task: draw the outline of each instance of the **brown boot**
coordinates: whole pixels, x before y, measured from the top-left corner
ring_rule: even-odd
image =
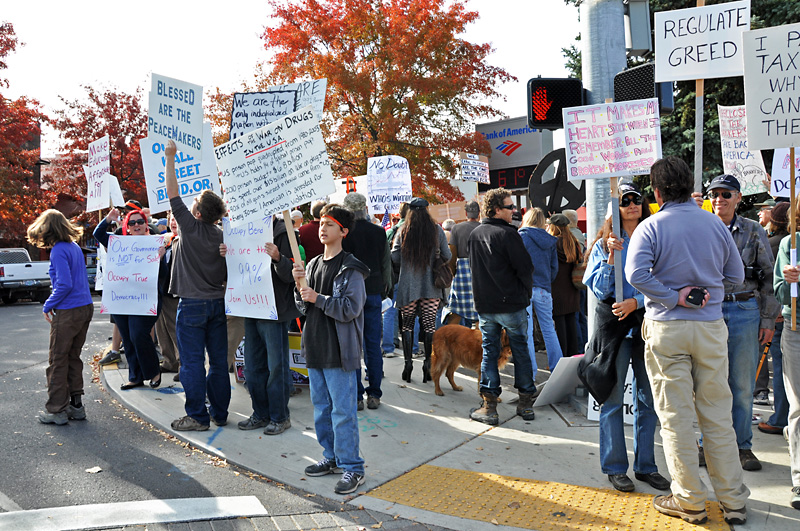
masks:
[[[517,415],[521,416],[525,420],[534,420],[535,416],[533,408],[534,394],[520,393],[519,394],[519,401],[516,410]]]
[[[471,419],[490,425],[494,426],[498,425],[499,421],[497,410],[496,411],[498,397],[487,393],[481,395],[483,399],[482,403],[480,407],[471,409],[470,416]]]

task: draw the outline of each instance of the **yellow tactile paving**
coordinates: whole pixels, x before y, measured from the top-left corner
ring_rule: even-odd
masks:
[[[416,508],[453,516],[539,531],[589,530],[634,530],[638,531],[707,529],[730,531],[730,526],[724,522],[717,503],[707,503],[709,522],[700,526],[689,524],[679,519],[662,515],[652,508],[653,495],[640,493],[621,493],[615,490],[585,487],[424,465],[367,493],[372,497]]]

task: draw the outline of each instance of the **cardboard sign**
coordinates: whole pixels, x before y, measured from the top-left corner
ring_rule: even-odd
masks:
[[[231,114],[230,139],[234,139],[254,130],[265,126],[279,118],[295,112],[296,91],[273,91],[275,92],[234,93]]]
[[[205,156],[200,160],[189,154],[181,151],[177,152],[175,158],[175,170],[180,190],[180,195],[187,207],[191,207],[194,199],[207,189],[221,195],[218,172],[214,162],[213,149],[213,139],[210,122],[205,122],[203,129],[204,146]],[[148,195],[148,203],[152,214],[168,211],[171,208],[165,185],[165,165],[166,161],[164,153],[165,144],[157,141],[150,137],[139,140],[140,148]]]
[[[103,291],[101,305],[101,313],[128,315],[157,315],[158,305],[158,295],[157,286],[159,263],[158,248],[164,245],[164,237],[160,235],[134,236],[124,236],[110,235],[107,251],[106,264],[103,274]]]
[[[743,35],[745,103],[749,120],[747,135],[749,148],[755,150],[800,146],[800,74],[800,23],[745,32]]]
[[[228,275],[225,298],[225,313],[243,317],[277,320],[278,316],[275,300],[271,270],[272,259],[265,250],[265,243],[273,241],[273,216],[267,216],[263,221],[251,222],[239,227],[232,227],[229,219],[223,218],[224,241],[227,247],[226,262]]]
[[[747,132],[746,106],[718,106],[718,110],[722,155],[724,173],[733,175],[740,181],[742,195],[752,195],[766,191],[765,181],[767,176],[761,152],[749,150],[746,136]]]
[[[411,175],[408,161],[402,157],[390,155],[379,157],[372,157],[368,158],[367,177],[367,201],[370,214],[399,213],[400,203],[410,201],[412,197]]]
[[[656,12],[654,18],[655,22],[655,82],[667,82],[681,80],[706,79],[743,75],[742,64],[741,34],[750,29],[750,1],[726,2],[713,5],[677,10]]]
[[[576,181],[593,178],[640,175],[649,173],[651,165],[661,157],[661,138],[658,99],[652,98],[614,103],[608,103],[563,109],[567,175],[569,181]]]
[[[169,140],[173,140],[180,151],[189,154],[199,161],[202,157],[203,137],[203,127],[202,86],[174,79],[156,74],[152,74],[152,87],[149,96],[148,123],[148,136],[154,140],[165,143]]]
[[[459,153],[461,174],[461,179],[465,181],[473,181],[488,184],[490,183],[489,170],[489,161],[488,157],[474,154],[463,153]]]
[[[770,195],[774,197],[784,197],[788,198],[790,194],[790,150],[787,148],[774,149],[772,166]],[[800,190],[800,150],[795,149],[795,178],[796,192]]]
[[[95,281],[95,291],[99,292],[103,291],[103,276],[105,272],[107,254],[104,247],[102,245],[98,245],[97,250],[96,270]]]
[[[224,191],[224,197],[229,208],[231,222],[234,227],[246,226],[249,222],[262,223],[265,217],[326,196],[335,191],[333,176],[317,118],[312,108],[308,106],[269,125],[214,148],[215,155]]]
[[[299,110],[309,105],[313,107],[315,113],[318,117],[322,115],[327,87],[327,79],[322,79],[274,86],[267,89],[268,92],[279,91],[294,91],[296,95],[295,110]]]
[[[107,176],[110,171],[110,147],[109,136],[106,135],[101,138],[90,143],[88,147],[88,164],[83,166],[87,182],[87,200],[86,211],[90,212],[109,207],[109,188]]]

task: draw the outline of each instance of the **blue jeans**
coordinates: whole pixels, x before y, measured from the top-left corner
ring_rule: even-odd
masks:
[[[277,423],[283,422],[289,418],[288,402],[292,388],[289,359],[290,355],[288,337],[289,323],[262,319],[246,318],[244,323],[245,333],[245,349],[244,353],[245,363],[244,373],[247,387],[249,391],[254,415],[259,420],[267,420]]]
[[[784,325],[784,322],[780,321],[775,323],[775,330],[769,352],[772,358],[773,367],[774,412],[767,422],[769,425],[784,428],[788,423],[789,405],[785,390],[783,378],[783,355],[780,344]]]
[[[383,360],[381,348],[381,335],[382,331],[381,316],[381,306],[382,300],[380,294],[367,295],[364,310],[364,324],[363,341],[364,361],[368,375],[369,384],[367,388],[363,387],[361,368],[358,372],[358,398],[362,399],[365,392],[369,396],[382,397],[381,384],[383,373]],[[391,352],[395,349],[392,344]]]
[[[543,336],[547,353],[549,369],[552,373],[557,363],[563,356],[560,344],[555,330],[555,326],[553,320],[553,309],[552,294],[543,288],[533,287],[531,302],[532,312],[528,312],[528,330],[527,339],[528,349],[531,357],[534,375],[537,369],[537,365],[535,359],[536,350],[534,344],[534,327],[531,313],[535,313]]]
[[[588,302],[587,301],[587,290],[579,290],[580,296],[580,303],[579,310],[576,314],[578,338],[578,354],[584,353],[586,344],[588,341],[588,332],[587,309]]]
[[[528,317],[526,308],[512,313],[479,314],[479,324],[482,336],[482,346],[483,354],[481,366],[480,392],[497,396],[501,394],[498,360],[501,347],[501,331],[505,329],[509,340],[514,362],[515,381],[514,386],[520,393],[533,394],[537,390],[534,384],[531,357],[528,351]]]
[[[364,460],[360,457],[356,393],[357,371],[345,371],[339,368],[314,369],[308,368],[311,400],[314,407],[314,418],[317,440],[323,448],[323,456],[328,460],[334,459],[337,465],[346,471],[364,474]]]
[[[397,310],[394,306],[394,297],[392,301],[393,302],[392,306],[383,313],[382,352],[387,353],[393,353],[395,349],[394,341],[397,331],[398,325]]]
[[[157,320],[157,316],[147,315],[124,315],[114,314],[114,321],[118,328],[124,347],[129,370],[128,381],[137,383],[156,377],[160,372],[158,356],[156,347],[150,334]]]
[[[181,359],[180,380],[185,392],[185,413],[202,424],[208,424],[210,415],[220,421],[227,420],[231,389],[227,361],[227,328],[224,303],[224,299],[187,299],[181,298],[178,307],[176,325],[177,340]],[[205,352],[208,352],[209,368],[207,376],[205,369]],[[205,401],[207,395],[210,405],[210,410],[206,408]]]
[[[601,406],[599,422],[599,447],[602,472],[607,475],[624,474],[628,471],[628,462],[625,439],[624,422],[624,397],[626,393],[625,382],[629,365],[633,366],[634,399],[633,403],[634,423],[634,436],[633,440],[634,456],[633,469],[635,473],[649,474],[657,471],[654,453],[654,436],[657,418],[654,408],[652,392],[646,371],[644,359],[632,358],[631,339],[624,339],[617,355],[616,365],[617,383],[608,399]]]

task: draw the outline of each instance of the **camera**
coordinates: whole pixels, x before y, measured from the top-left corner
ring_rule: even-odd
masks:
[[[744,266],[745,276],[744,274],[745,279],[754,280],[761,282],[765,279],[765,275],[764,271],[760,267],[754,266]]]
[[[693,288],[686,297],[685,302],[687,306],[695,308],[700,308],[702,305],[706,295],[707,291],[705,288]]]

